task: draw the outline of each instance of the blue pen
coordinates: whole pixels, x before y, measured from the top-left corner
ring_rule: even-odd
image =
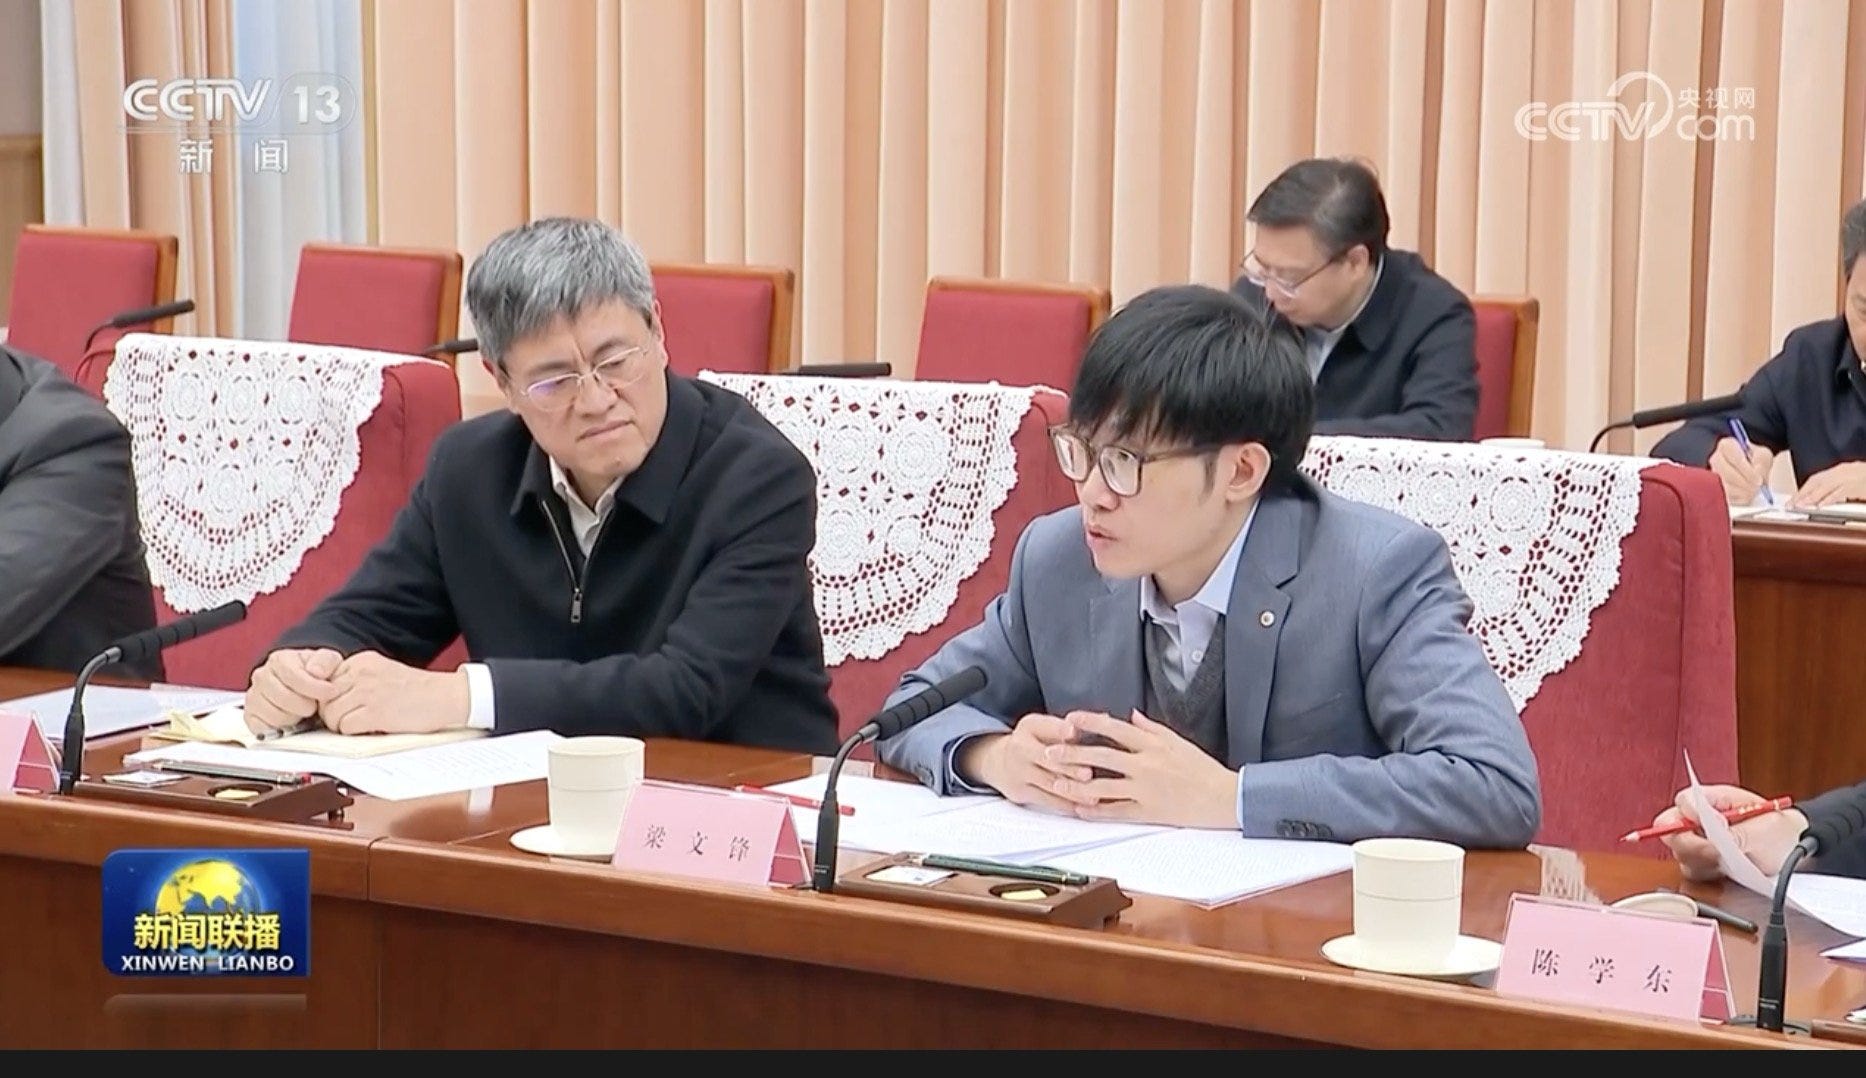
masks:
[[[1737,416],[1730,416],[1727,422],[1733,436],[1742,450],[1747,461],[1753,461],[1753,447],[1743,423]],[[1766,504],[1773,508],[1776,504],[1766,476],[1759,490]]]

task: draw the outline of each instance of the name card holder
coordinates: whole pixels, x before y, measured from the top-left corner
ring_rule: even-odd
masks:
[[[778,797],[696,785],[646,779],[633,793],[625,810],[611,863],[615,868],[737,884],[791,887],[806,883],[811,876],[791,816],[789,802]]]
[[[1666,1018],[1727,1023],[1733,1012],[1727,965],[1717,922],[1701,917],[1686,919],[1626,909],[1618,909],[1519,893],[1512,895],[1495,989],[1499,995],[1641,1013]]]
[[[18,711],[0,711],[0,774],[8,778],[10,790],[51,792],[57,789],[57,759],[32,714]]]

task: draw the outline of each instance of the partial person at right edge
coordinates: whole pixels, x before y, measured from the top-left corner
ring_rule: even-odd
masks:
[[[1740,390],[1742,405],[1734,415],[1743,425],[1752,450],[1747,455],[1731,432],[1729,414],[1691,420],[1662,438],[1652,450],[1654,456],[1709,469],[1721,479],[1731,506],[1753,506],[1773,467],[1776,453],[1791,453],[1798,490],[1789,500],[1790,508],[1817,508],[1841,502],[1866,501],[1866,371],[1861,368],[1866,352],[1866,200],[1846,210],[1841,226],[1840,269],[1846,288],[1843,314],[1796,328],[1788,334],[1779,353],[1759,368]]]
[[[1814,817],[1822,816],[1825,808],[1859,795],[1860,787],[1840,787],[1787,810],[1765,814],[1730,825],[1732,835],[1747,857],[1766,875],[1774,877]],[[1663,837],[1688,880],[1713,881],[1723,875],[1722,863],[1712,843],[1696,830]],[[1837,849],[1800,862],[1796,870],[1866,879],[1866,834]],[[1713,809],[1725,812],[1761,803],[1767,799],[1744,788],[1726,785],[1708,785],[1701,788]],[[1656,827],[1672,826],[1680,822],[1698,823],[1687,790],[1678,792],[1674,806],[1661,812],[1652,823]]]
[[[1315,434],[1467,441],[1473,438],[1479,400],[1473,307],[1463,292],[1430,269],[1418,254],[1388,247],[1389,214],[1377,179],[1369,167],[1352,160],[1310,159],[1291,166],[1264,188],[1248,211],[1255,242],[1232,289],[1261,310],[1266,303],[1301,331],[1308,372],[1315,386]]]
[[[71,381],[50,362],[0,347],[0,664],[77,673],[91,658],[122,637],[155,626],[156,615],[141,533],[129,433],[103,403]],[[164,675],[159,655],[140,662],[106,667],[105,672],[154,680]]]

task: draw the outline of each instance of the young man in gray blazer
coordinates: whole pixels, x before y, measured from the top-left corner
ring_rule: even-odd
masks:
[[[1244,835],[1352,841],[1371,836],[1431,837],[1471,847],[1523,847],[1541,821],[1537,764],[1508,695],[1466,626],[1472,609],[1437,533],[1396,515],[1323,492],[1298,472],[1313,422],[1313,394],[1299,341],[1236,296],[1198,285],[1146,292],[1109,320],[1090,344],[1071,395],[1068,421],[1051,432],[1061,469],[1076,485],[1079,506],[1036,519],[1018,540],[1008,587],[982,619],[906,677],[890,704],[975,664],[989,676],[985,690],[880,744],[879,757],[941,793],[994,792],[1032,807],[1089,818],[1241,830]]]

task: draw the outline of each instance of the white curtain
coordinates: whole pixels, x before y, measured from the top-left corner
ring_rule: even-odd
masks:
[[[214,10],[193,5],[81,6],[66,0],[41,0],[44,89],[44,181],[47,222],[117,228],[126,224],[179,233],[183,249],[182,295],[197,299],[201,331],[258,339],[284,338],[300,248],[308,241],[367,243],[369,236],[362,80],[361,0],[233,0],[230,7],[231,75],[248,87],[269,78],[272,122],[214,140],[211,190],[231,192],[231,213],[216,230],[202,213],[151,217],[145,206],[171,197],[198,210],[195,186],[175,186],[177,165],[167,144],[154,153],[159,135],[124,132],[120,93],[135,78],[210,77],[213,47],[198,47]],[[296,109],[295,86],[338,85],[348,120],[332,133],[292,131],[285,137],[284,172],[256,170],[255,150],[262,140],[276,138]],[[142,29],[139,19],[160,23],[163,61],[154,68],[131,34]],[[115,58],[109,79],[81,80],[80,24],[91,37],[82,56],[96,62],[102,50]],[[87,170],[83,151],[88,126],[99,155],[128,154],[116,163],[102,159]],[[211,254],[221,265],[192,274],[188,265]],[[136,183],[137,164],[150,170]],[[114,29],[120,41],[105,40]]]
[[[69,0],[41,0],[42,146],[44,221],[58,225],[81,225],[85,220],[82,177],[81,135],[79,125],[79,86],[74,12]]]
[[[244,132],[236,139],[237,160],[215,166],[235,168],[236,231],[233,249],[239,292],[235,332],[248,338],[282,339],[286,332],[299,252],[306,242],[368,242],[363,118],[359,96],[362,83],[361,0],[315,0],[280,5],[272,0],[234,0],[233,12],[233,76],[249,86],[259,79],[270,79],[279,128],[290,128],[299,103],[297,88],[337,87],[336,107],[344,114],[333,133],[294,133],[284,139],[284,171],[258,171],[256,153],[272,150],[280,142],[273,131]],[[310,97],[311,109],[321,108],[329,100]]]

